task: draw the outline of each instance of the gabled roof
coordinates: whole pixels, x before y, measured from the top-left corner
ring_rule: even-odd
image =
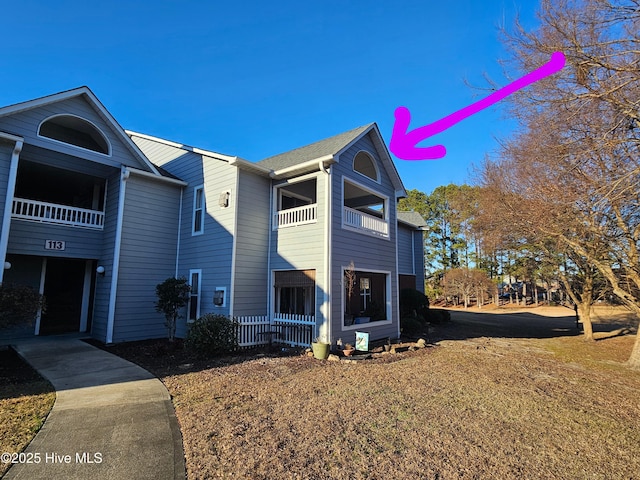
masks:
[[[371,139],[379,154],[383,165],[387,172],[396,191],[397,197],[406,197],[406,191],[376,123],[371,123],[305,146],[264,159],[256,164],[272,171],[271,178],[283,178],[287,176],[299,175],[317,167],[318,162],[322,161],[327,166],[335,161],[339,161],[338,156],[365,135],[371,134]]]
[[[128,136],[123,129],[90,89],[85,86],[84,86],[35,99],[0,108],[0,117],[6,116],[41,107],[73,98],[84,96],[85,98],[102,118],[106,121],[132,154],[137,158],[153,173],[160,175],[158,170]]]
[[[397,218],[399,222],[406,224],[417,229],[425,229],[427,225],[424,219],[418,212],[412,211],[397,211]]]
[[[336,155],[348,145],[358,138],[366,131],[371,128],[374,124],[368,124],[314,143],[286,152],[270,157],[256,163],[270,169],[276,171],[291,167],[313,160],[330,155]]]

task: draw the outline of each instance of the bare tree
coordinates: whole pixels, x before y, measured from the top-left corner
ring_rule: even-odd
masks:
[[[596,268],[611,285],[613,293],[640,318],[640,74],[640,0],[542,0],[539,16],[540,27],[530,32],[517,24],[515,31],[504,36],[512,54],[512,62],[518,71],[530,71],[545,61],[553,51],[563,51],[569,64],[561,71],[510,97],[510,112],[522,125],[520,133],[504,145],[501,159],[491,163],[492,182],[507,201],[518,202],[524,212],[512,217],[534,235],[552,240],[583,263],[585,273]],[[628,363],[640,369],[640,334]]]

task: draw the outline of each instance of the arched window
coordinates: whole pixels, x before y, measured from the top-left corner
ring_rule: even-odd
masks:
[[[374,160],[371,155],[364,151],[358,152],[354,158],[353,166],[353,170],[379,183],[378,171]]]
[[[110,155],[110,145],[104,134],[94,125],[90,122],[79,117],[71,115],[56,115],[47,119],[41,123],[38,132],[40,136],[106,155]]]

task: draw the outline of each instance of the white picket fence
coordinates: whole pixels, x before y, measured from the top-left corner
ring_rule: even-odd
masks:
[[[241,348],[246,348],[264,345],[275,344],[304,347],[309,346],[313,338],[315,326],[315,316],[283,314],[275,314],[273,319],[270,323],[268,315],[256,316],[250,316],[236,317],[235,319],[238,323],[238,343]]]

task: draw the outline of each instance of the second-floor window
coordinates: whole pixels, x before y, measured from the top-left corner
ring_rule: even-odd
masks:
[[[198,235],[203,233],[204,229],[204,221],[205,205],[204,190],[203,186],[199,186],[194,188],[193,214],[192,235]]]

